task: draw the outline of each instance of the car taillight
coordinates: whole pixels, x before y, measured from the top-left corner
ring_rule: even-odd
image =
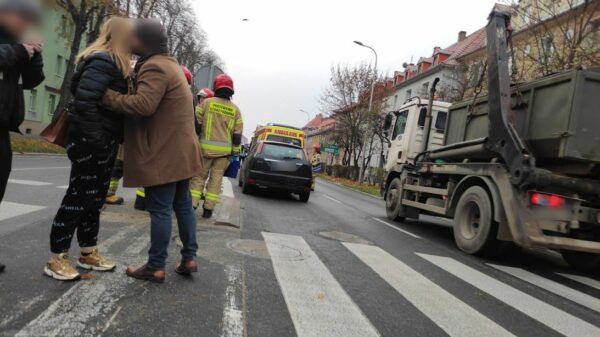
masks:
[[[530,201],[532,205],[540,206],[557,207],[561,207],[565,205],[565,199],[559,196],[555,195],[551,195],[539,193],[531,193]]]

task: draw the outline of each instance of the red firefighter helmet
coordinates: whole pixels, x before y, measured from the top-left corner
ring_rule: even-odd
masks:
[[[234,83],[232,79],[229,75],[225,74],[221,74],[216,77],[214,83],[214,90],[217,91],[220,89],[230,89],[233,93],[234,89]]]
[[[208,88],[203,88],[197,93],[197,97],[198,96],[202,98],[210,98],[214,97],[214,92]]]
[[[319,144],[314,144],[313,147],[314,151],[318,153],[320,153],[321,152],[321,148]]]
[[[193,77],[191,73],[185,66],[181,66],[181,68],[184,74],[189,85],[191,86],[193,82]]]

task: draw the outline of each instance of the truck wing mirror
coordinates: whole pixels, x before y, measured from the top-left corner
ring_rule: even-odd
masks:
[[[389,130],[390,126],[391,128],[393,118],[392,114],[387,114],[385,117],[383,125],[383,129],[385,130]]]

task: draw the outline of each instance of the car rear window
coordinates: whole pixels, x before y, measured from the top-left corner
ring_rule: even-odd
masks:
[[[301,146],[301,141],[298,139],[281,136],[273,135],[269,135],[266,140],[284,143],[293,145],[297,146]]]
[[[302,149],[281,145],[269,144],[265,144],[262,152],[264,156],[270,158],[283,160],[288,159],[295,159],[304,160],[305,158],[304,152]]]

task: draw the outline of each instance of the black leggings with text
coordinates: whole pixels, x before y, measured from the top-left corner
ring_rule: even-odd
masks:
[[[90,144],[82,137],[70,137],[67,146],[67,153],[72,164],[69,185],[65,196],[53,222],[50,238],[52,252],[56,254],[68,252],[76,229],[79,247],[96,247],[99,230],[100,211],[104,203],[108,189],[111,174],[114,164],[118,147],[115,141],[111,141],[107,144],[100,147]]]

